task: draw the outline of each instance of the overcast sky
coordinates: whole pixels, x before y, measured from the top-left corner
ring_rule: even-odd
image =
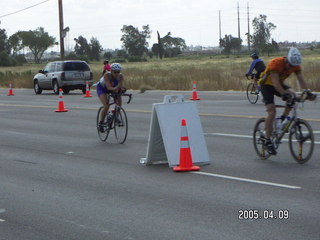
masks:
[[[75,43],[73,39],[81,35],[89,41],[93,37],[98,39],[103,48],[121,48],[121,29],[123,25],[132,25],[142,31],[142,26],[148,24],[152,32],[151,37],[148,41],[150,48],[157,40],[157,30],[163,38],[169,31],[173,37],[182,37],[188,46],[217,46],[219,42],[219,9],[221,12],[221,29],[222,37],[226,34],[238,37],[237,3],[239,2],[240,18],[240,35],[246,45],[245,34],[248,30],[247,15],[247,4],[249,4],[250,33],[254,33],[251,24],[253,18],[263,14],[267,16],[267,21],[274,24],[278,27],[272,33],[272,38],[278,42],[287,40],[296,42],[309,41],[320,41],[320,0],[291,1],[287,0],[209,0],[63,0],[64,27],[69,27],[70,31],[65,40],[65,49],[72,48]],[[8,37],[19,30],[27,31],[42,27],[52,36],[59,40],[59,25],[58,0],[0,0],[0,28],[6,29]],[[31,7],[40,2],[38,6]],[[24,11],[13,13],[20,10]]]

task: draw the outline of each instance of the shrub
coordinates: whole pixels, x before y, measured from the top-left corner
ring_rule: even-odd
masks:
[[[111,62],[120,63],[125,63],[126,61],[126,59],[120,58],[119,59],[115,59]]]
[[[14,63],[12,58],[4,51],[3,50],[0,54],[0,66],[12,66]]]
[[[132,56],[128,57],[128,62],[147,62],[147,59],[139,56]]]
[[[20,55],[15,56],[14,58],[17,62],[19,65],[23,65],[23,64],[27,63],[27,61],[25,57],[25,56],[20,54]]]

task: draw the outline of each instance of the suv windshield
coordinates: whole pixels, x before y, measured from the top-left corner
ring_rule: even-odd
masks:
[[[90,71],[89,66],[84,62],[65,62],[63,67],[64,71]]]

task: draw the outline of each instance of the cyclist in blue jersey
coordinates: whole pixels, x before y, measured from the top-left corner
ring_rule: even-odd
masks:
[[[255,52],[250,55],[253,60],[246,74],[245,73],[246,77],[250,76],[253,72],[254,69],[256,73],[254,74],[253,78],[257,93],[258,93],[260,89],[259,90],[260,86],[258,85],[258,81],[260,77],[260,74],[264,71],[266,67],[263,61],[261,60],[256,52]]]
[[[107,113],[109,109],[109,105],[110,93],[118,93],[125,92],[125,88],[123,86],[124,78],[122,73],[121,72],[122,68],[120,64],[118,63],[114,63],[112,64],[111,65],[111,72],[106,72],[100,80],[97,85],[97,94],[104,108],[100,115],[99,124],[101,127],[102,133],[103,131],[103,127],[102,125]],[[120,107],[121,105],[121,96],[118,96],[115,100]]]

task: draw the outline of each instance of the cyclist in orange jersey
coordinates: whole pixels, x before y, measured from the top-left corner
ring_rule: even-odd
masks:
[[[287,57],[280,57],[272,59],[268,64],[266,69],[261,75],[259,82],[261,86],[261,91],[266,107],[267,115],[265,123],[265,135],[266,139],[265,143],[267,150],[269,154],[276,155],[277,153],[274,147],[273,143],[270,139],[273,128],[273,123],[276,116],[276,109],[274,99],[274,95],[281,97],[283,101],[287,101],[286,107],[282,116],[281,115],[282,121],[288,115],[292,107],[292,99],[294,98],[295,94],[294,90],[283,82],[294,72],[298,80],[299,84],[302,89],[307,89],[307,85],[302,74],[301,66],[302,58],[301,54],[297,48],[290,48]],[[309,100],[313,100],[317,97],[314,93],[313,95],[310,90],[307,90],[307,96]]]

